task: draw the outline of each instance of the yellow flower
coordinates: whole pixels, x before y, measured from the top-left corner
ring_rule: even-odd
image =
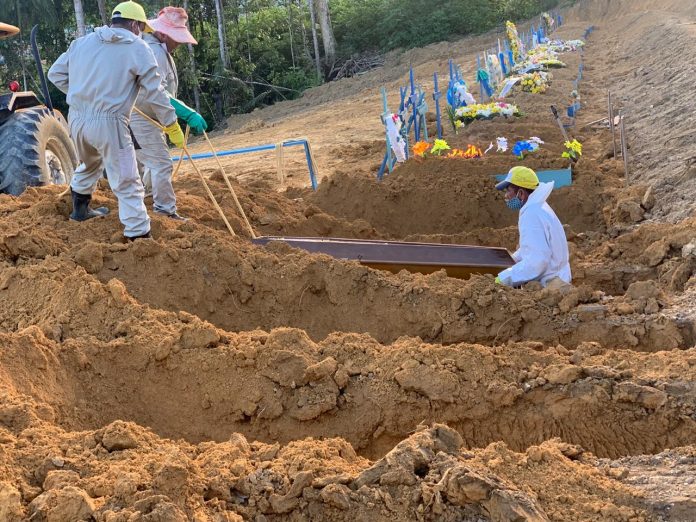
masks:
[[[448,150],[450,150],[450,147],[445,140],[439,139],[435,139],[434,145],[433,146],[431,150],[431,154],[435,154],[440,155],[443,151]]]
[[[572,142],[568,141],[564,142],[565,147],[578,154],[578,155],[582,155],[582,144],[576,139],[575,138]]]

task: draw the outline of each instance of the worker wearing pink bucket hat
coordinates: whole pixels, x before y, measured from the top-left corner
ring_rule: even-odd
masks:
[[[188,15],[182,7],[165,7],[159,13],[157,19],[147,21],[155,33],[142,35],[150,47],[156,59],[164,90],[169,94],[171,104],[174,108],[178,118],[184,120],[195,134],[202,134],[207,128],[207,123],[201,115],[181,101],[177,99],[178,79],[177,69],[172,54],[181,44],[196,44],[197,42],[187,28]],[[152,123],[138,113],[134,113],[131,120],[131,128],[140,148],[136,153],[143,172],[143,182],[147,192],[152,194],[154,212],[178,220],[186,220],[177,211],[175,194],[172,183],[173,168],[167,144],[164,136],[160,130],[154,127]],[[137,102],[135,106],[150,118],[147,107],[142,107]]]
[[[188,16],[186,12],[183,8],[175,7],[165,7],[159,13],[158,17],[153,20],[149,20],[148,23],[153,30],[167,36],[177,44],[197,44],[196,39],[192,36],[187,27]]]

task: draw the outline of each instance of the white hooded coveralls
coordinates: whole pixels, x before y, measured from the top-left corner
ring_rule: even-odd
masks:
[[[554,186],[554,182],[540,184],[531,194],[519,213],[518,226],[520,236],[519,249],[512,254],[516,264],[500,273],[499,277],[502,283],[508,286],[519,286],[530,281],[539,281],[544,287],[553,279],[557,277],[566,283],[571,283],[571,274],[567,241],[564,229],[558,218],[546,201]]]
[[[155,127],[139,114],[133,113],[130,125],[140,149],[136,151],[136,155],[144,170],[143,180],[146,187],[151,184],[154,210],[168,214],[176,213],[176,198],[172,183],[173,167],[165,134]],[[152,34],[143,34],[143,40],[150,46],[158,65],[158,70],[164,90],[172,97],[176,98],[178,89],[178,77],[175,63],[165,44],[161,42]],[[143,92],[136,101],[136,107],[155,120],[157,116],[148,106],[144,99]]]
[[[70,131],[82,164],[77,168],[71,182],[72,191],[82,194],[92,194],[104,168],[107,173],[109,183],[119,202],[119,217],[125,228],[124,235],[131,238],[145,234],[150,231],[150,220],[144,204],[144,189],[137,170],[135,151],[128,126],[130,114],[140,91],[145,102],[162,125],[168,126],[176,121],[175,111],[162,87],[155,59],[148,45],[128,29],[99,27],[92,33],[73,41],[68,50],[62,54],[49,70],[48,77],[62,91],[67,94],[67,101],[70,106],[69,117]]]

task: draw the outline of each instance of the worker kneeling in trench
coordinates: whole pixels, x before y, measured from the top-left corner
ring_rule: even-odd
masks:
[[[508,173],[505,179],[496,185],[496,190],[504,190],[505,203],[510,209],[519,211],[518,227],[519,233],[519,248],[512,255],[516,264],[500,273],[495,282],[508,286],[517,287],[531,281],[539,281],[544,287],[559,288],[571,284],[571,273],[567,240],[563,226],[553,210],[545,201],[553,190],[554,182],[540,183],[536,174],[532,169],[522,166],[514,166]]]

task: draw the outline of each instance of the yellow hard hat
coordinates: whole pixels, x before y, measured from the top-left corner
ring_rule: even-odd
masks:
[[[530,168],[523,166],[515,166],[510,169],[505,179],[496,185],[496,190],[505,190],[508,186],[513,185],[526,189],[533,190],[537,188],[539,184],[538,178],[535,172]]]
[[[116,17],[145,23],[146,27],[146,32],[154,32],[148,23],[148,19],[144,9],[141,5],[131,0],[131,1],[122,2],[115,7],[112,13],[112,18],[116,18]]]

